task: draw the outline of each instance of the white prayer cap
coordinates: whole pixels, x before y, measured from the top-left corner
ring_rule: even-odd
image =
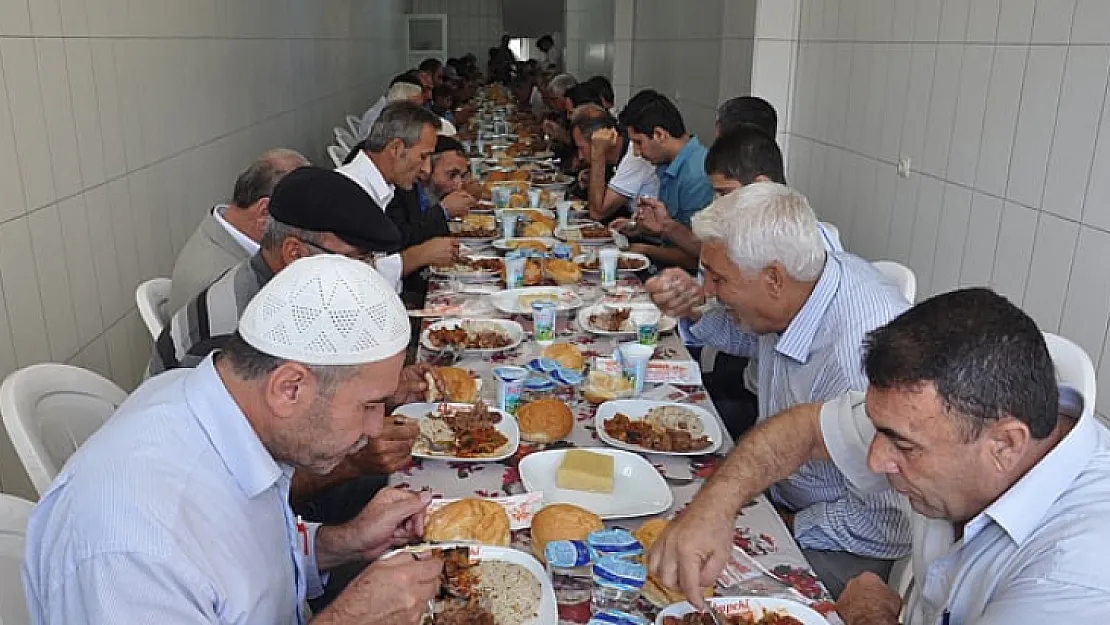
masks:
[[[410,337],[410,325],[405,308],[389,283],[368,264],[338,255],[327,254],[307,257],[295,261],[274,276],[249,303],[239,321],[239,333],[248,344],[268,355],[309,365],[356,365],[382,361],[405,350]]]

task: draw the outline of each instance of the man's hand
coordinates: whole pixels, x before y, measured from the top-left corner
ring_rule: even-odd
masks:
[[[580,188],[584,190],[588,190],[589,186],[590,178],[590,172],[589,168],[583,168],[578,172],[577,179],[577,183]]]
[[[850,580],[837,601],[837,612],[847,625],[897,625],[903,601],[880,577],[870,572],[865,572]]]
[[[406,554],[399,554],[391,558],[374,563],[362,571],[335,600],[328,608],[316,616],[311,623],[315,625],[346,625],[354,623],[380,625],[418,625],[427,610],[429,601],[435,598],[440,586],[440,578],[443,564],[441,559],[430,554],[421,554],[419,558]]]
[[[620,137],[619,133],[613,128],[603,128],[595,131],[590,137],[591,149],[596,152],[599,151],[603,154],[607,152],[618,144]]]
[[[705,303],[706,299],[701,285],[686,271],[673,267],[664,270],[646,282],[645,287],[654,304],[666,315],[676,318],[687,318],[695,321],[700,319],[700,313],[695,310]]]
[[[639,225],[631,220],[630,219],[621,217],[613,220],[610,224],[610,228],[615,230],[627,236],[638,236],[641,232]]]
[[[552,120],[545,120],[542,125],[543,132],[550,137],[553,142],[560,143],[570,143],[569,138],[565,130],[559,123]]]
[[[669,524],[649,552],[647,562],[650,570],[666,586],[680,589],[693,606],[699,609],[704,607],[703,588],[713,585],[726,564],[731,553],[736,512],[720,507],[718,502],[696,501]]]
[[[426,363],[418,363],[402,368],[397,389],[394,393],[386,402],[386,407],[390,410],[398,406],[410,403],[424,402],[428,388],[426,376],[431,375],[438,388],[445,388],[446,384],[436,368]]]
[[[483,187],[482,183],[476,180],[471,180],[465,184],[463,190],[475,198],[480,198],[483,193]]]
[[[474,196],[464,190],[457,190],[445,196],[440,202],[442,206],[449,214],[453,218],[466,216],[476,206],[477,202]]]
[[[350,458],[360,473],[364,475],[388,475],[402,469],[410,463],[412,456],[412,450],[419,433],[419,428],[415,421],[408,419],[394,419],[387,415],[381,436],[370,438],[364,448]]]
[[[414,542],[423,536],[427,505],[431,500],[431,494],[427,492],[418,493],[395,488],[381,489],[354,519],[341,525],[321,527],[317,534],[317,561],[321,569],[327,569],[344,562],[360,560],[372,561],[390,549]]]
[[[673,221],[664,203],[655,198],[641,197],[637,203],[636,219],[642,232],[658,236],[663,234]]]
[[[458,252],[459,244],[457,240],[451,237],[435,237],[417,246],[420,250],[421,266],[427,266],[431,265],[440,266],[448,266],[453,264],[457,256]]]

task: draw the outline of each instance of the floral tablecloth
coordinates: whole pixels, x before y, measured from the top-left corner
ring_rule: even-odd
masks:
[[[746,506],[737,519],[734,540],[740,562],[733,562],[742,570],[749,569],[743,580],[726,588],[718,587],[718,594],[769,595],[791,598],[815,604],[822,612],[831,607],[827,592],[816,578],[785,524],[766,498],[761,496]],[[605,445],[598,439],[594,425],[595,406],[587,402],[574,389],[557,394],[573,411],[577,422],[571,434],[564,440],[553,444],[541,445],[522,442],[516,454],[503,462],[467,463],[417,459],[409,468],[393,475],[392,484],[418,490],[426,489],[443,498],[512,496],[524,492],[517,466],[522,458],[536,451],[569,447],[596,447]],[[693,477],[692,481],[667,480],[674,495],[674,506],[659,516],[672,517],[688,504],[719,461],[732,447],[732,441],[726,439],[716,455],[684,457],[645,455],[666,476],[686,478]],[[491,372],[492,367],[507,364],[521,365],[538,356],[541,348],[527,340],[515,349],[490,356],[464,356],[456,365],[478,374],[483,380],[481,394],[486,403],[495,404],[496,385]],[[557,341],[576,343],[587,357],[610,355],[620,339],[593,335],[579,328],[571,313],[559,313]],[[434,305],[448,299],[483,317],[510,317],[530,331],[530,317],[504,315],[483,304],[481,295],[463,295],[450,290],[460,285],[447,281],[432,281],[427,302]],[[689,360],[690,355],[676,332],[661,336],[654,358]],[[716,416],[718,412],[701,386],[676,387],[688,394],[683,401],[698,405]],[[602,295],[595,282],[587,279],[584,285],[576,290],[588,304]],[[650,517],[610,520],[607,525],[633,530]],[[529,542],[528,530],[514,532],[513,544],[527,550]],[[421,347],[416,359],[435,363],[439,355]]]

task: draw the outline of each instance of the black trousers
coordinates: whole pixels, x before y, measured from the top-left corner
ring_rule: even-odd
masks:
[[[754,425],[758,417],[758,401],[756,395],[747,390],[744,384],[744,371],[747,366],[749,359],[722,353],[717,353],[713,372],[703,374],[703,383],[732,438],[737,439]],[[694,358],[700,357],[700,348],[695,348],[699,353]]]

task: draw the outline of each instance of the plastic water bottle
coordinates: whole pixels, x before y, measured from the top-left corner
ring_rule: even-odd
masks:
[[[586,623],[591,617],[591,600],[593,587],[592,564],[590,552],[586,544],[580,541],[563,540],[548,542],[545,547],[545,555],[548,573],[551,578],[555,594],[560,622],[577,623]]]

